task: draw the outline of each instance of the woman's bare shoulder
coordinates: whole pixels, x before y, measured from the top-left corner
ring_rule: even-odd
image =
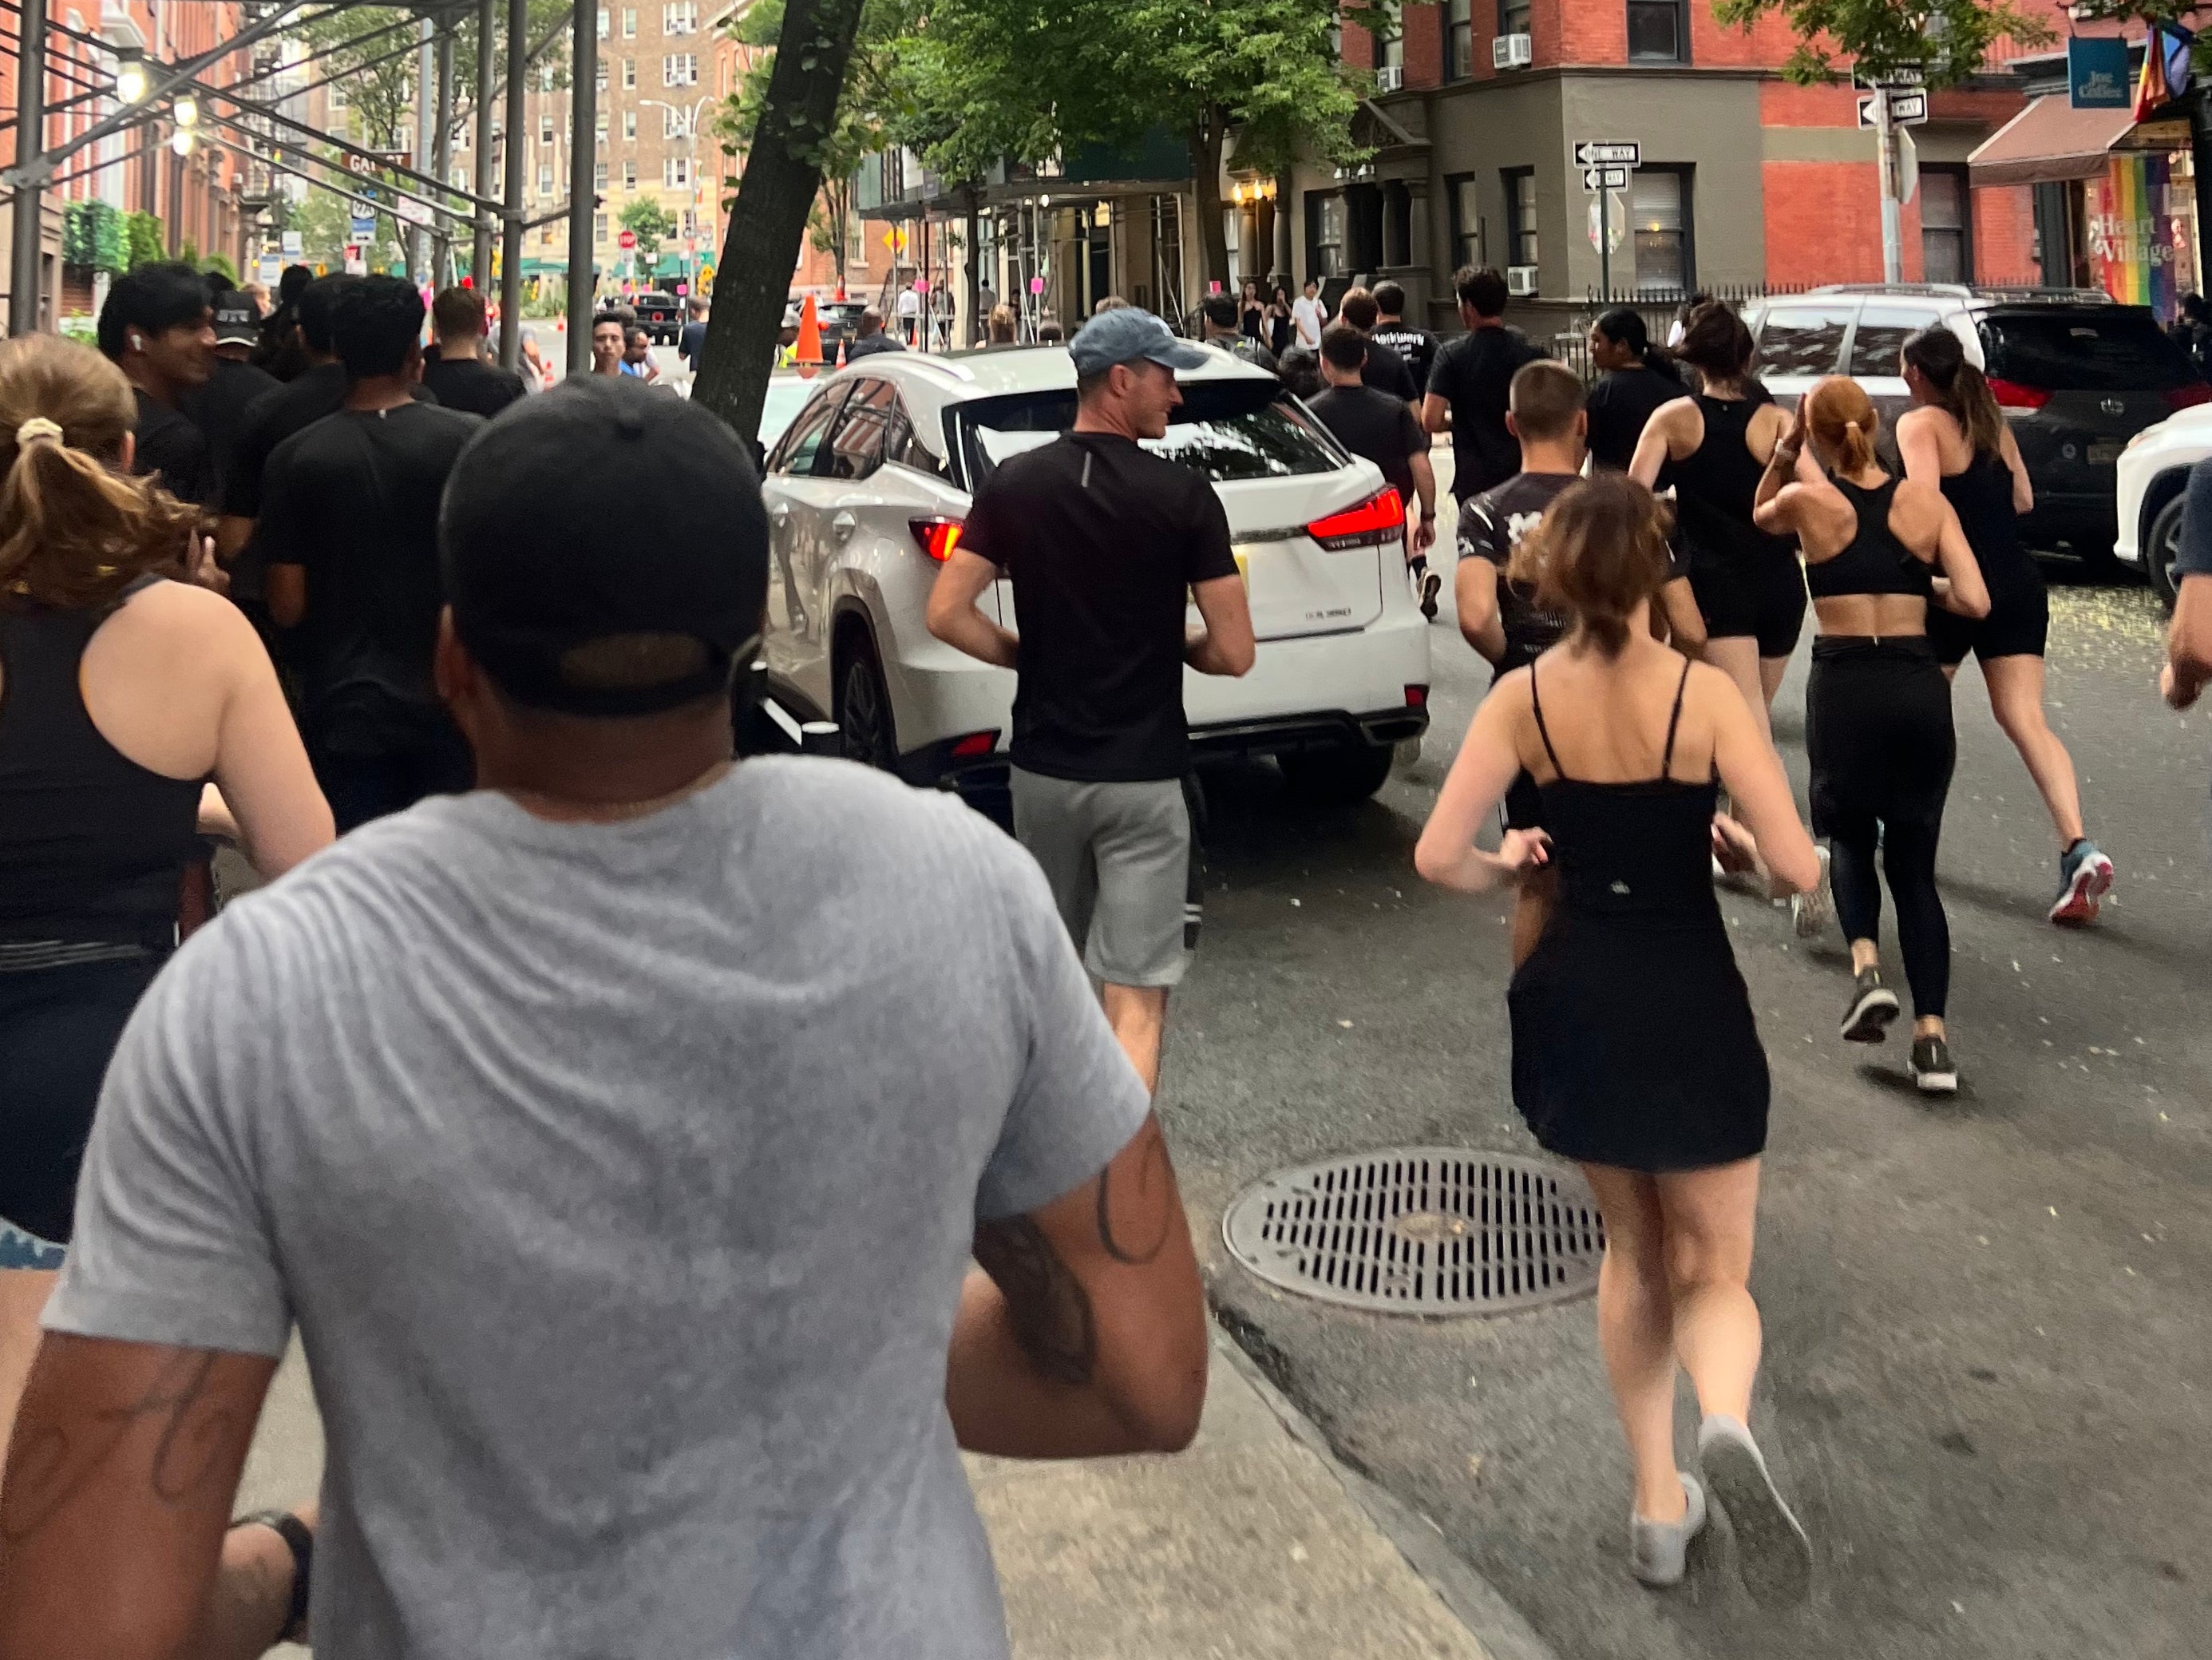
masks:
[[[234,604],[213,590],[186,581],[165,579],[149,583],[127,597],[103,628],[118,627],[143,636],[188,640],[202,649],[228,656],[231,653],[261,649],[258,636]]]

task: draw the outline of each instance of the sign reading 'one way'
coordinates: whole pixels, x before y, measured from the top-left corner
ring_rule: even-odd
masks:
[[[1888,100],[1890,119],[1893,125],[1908,126],[1925,124],[1929,118],[1927,94],[1923,91],[1905,92],[1864,93],[1857,98],[1857,124],[1860,128],[1871,129],[1880,125],[1876,101],[1886,96]]]
[[[1641,166],[1640,142],[1583,141],[1575,145],[1574,163],[1580,167],[1611,167],[1634,169]]]

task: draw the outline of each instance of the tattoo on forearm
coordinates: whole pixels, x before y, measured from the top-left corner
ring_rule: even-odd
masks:
[[[1004,1296],[1014,1335],[1025,1356],[1042,1375],[1054,1382],[1077,1387],[1091,1382],[1096,1359],[1096,1332],[1089,1295],[1034,1220],[1018,1216],[980,1224],[974,1237],[973,1255]]]
[[[155,1497],[170,1506],[187,1506],[212,1499],[227,1504],[229,1495],[221,1490],[227,1455],[242,1430],[236,1408],[208,1395],[209,1378],[221,1357],[210,1352],[179,1350],[137,1401],[95,1414],[89,1426],[74,1434],[59,1426],[19,1421],[0,1496],[0,1542],[21,1542],[55,1517],[141,1426],[159,1426],[146,1476]]]
[[[1111,1165],[1097,1177],[1097,1228],[1103,1248],[1114,1261],[1129,1266],[1148,1266],[1158,1257],[1176,1222],[1176,1207],[1169,1202],[1172,1183],[1164,1136],[1156,1119],[1152,1120],[1143,1133],[1147,1140],[1138,1160],[1133,1181],[1115,1185]]]

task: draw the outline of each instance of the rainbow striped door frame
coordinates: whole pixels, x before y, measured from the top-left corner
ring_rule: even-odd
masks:
[[[2110,155],[2104,179],[2086,181],[2084,190],[2088,248],[2100,284],[2118,301],[2152,307],[2162,321],[2174,317],[2180,294],[2197,287],[2193,203],[2175,203],[2169,156],[2154,151]]]

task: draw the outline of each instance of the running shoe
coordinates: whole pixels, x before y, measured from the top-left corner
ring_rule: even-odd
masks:
[[[1434,620],[1438,615],[1438,596],[1441,587],[1441,575],[1431,571],[1422,579],[1421,588],[1420,608],[1425,618]]]
[[[1819,869],[1818,879],[1809,891],[1791,897],[1792,923],[1796,936],[1802,939],[1816,939],[1825,933],[1832,917],[1829,888],[1830,850],[1826,845],[1816,845]]]
[[[2075,842],[2062,857],[2061,879],[2057,896],[2048,915],[2051,922],[2069,925],[2085,925],[2097,920],[2102,897],[2111,890],[2114,879],[2113,863],[2094,843],[2084,838]]]
[[[1651,1522],[1631,1511],[1630,1563],[1632,1574],[1647,1587],[1667,1588],[1679,1584],[1686,1573],[1687,1545],[1703,1531],[1707,1521],[1707,1502],[1699,1481],[1686,1474],[1680,1474],[1686,1499],[1685,1515],[1674,1523]]]
[[[1735,1538],[1739,1572],[1753,1599],[1767,1608],[1802,1602],[1809,1592],[1813,1560],[1810,1541],[1776,1487],[1761,1452],[1745,1426],[1734,1418],[1716,1414],[1705,1418],[1698,1434],[1699,1459],[1705,1483],[1728,1517]]]
[[[1872,967],[1859,971],[1855,977],[1855,993],[1839,1031],[1845,1042],[1875,1043],[1886,1041],[1886,1028],[1898,1018],[1901,1009],[1896,995],[1883,985],[1879,968]]]
[[[1925,1036],[1913,1040],[1908,1065],[1919,1091],[1929,1094],[1955,1094],[1959,1085],[1959,1075],[1955,1063],[1943,1036]]]

